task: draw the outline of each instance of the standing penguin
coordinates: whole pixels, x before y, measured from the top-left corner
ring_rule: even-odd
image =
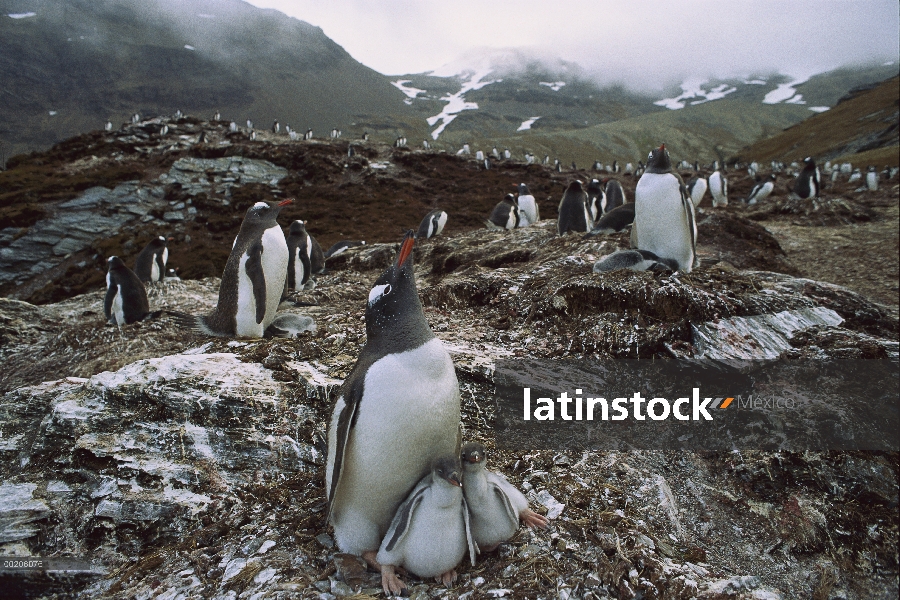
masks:
[[[866,177],[866,186],[869,191],[878,191],[878,173],[875,166],[869,166]]]
[[[436,209],[431,211],[425,216],[421,222],[416,235],[417,239],[425,239],[433,237],[440,234],[444,227],[448,218],[448,214],[444,211],[440,209]]]
[[[166,272],[166,265],[168,256],[167,239],[163,236],[159,236],[149,242],[137,257],[134,270],[135,273],[142,282],[149,283],[155,283],[163,280]]]
[[[150,314],[148,299],[144,285],[133,271],[129,269],[119,257],[111,256],[108,260],[108,270],[106,278],[107,290],[104,302],[104,314],[107,320],[120,328],[124,324],[128,324],[145,319]]]
[[[539,207],[533,196],[525,183],[518,184],[518,191],[517,204],[519,208],[521,218],[519,227],[523,227],[540,221]]]
[[[105,131],[108,132],[112,131],[113,127],[112,123],[108,120],[105,125],[104,128]]]
[[[482,444],[475,442],[469,442],[462,447],[460,456],[463,467],[463,491],[471,518],[472,537],[480,551],[490,551],[511,538],[519,528],[520,520],[530,527],[546,528],[549,521],[546,517],[530,510],[526,497],[502,475],[486,469],[486,451]]]
[[[422,578],[432,577],[449,587],[457,577],[455,568],[462,560],[468,550],[471,563],[475,564],[475,544],[471,534],[469,512],[463,492],[459,459],[453,455],[440,458],[433,463],[431,472],[422,479],[399,507],[384,538],[376,559],[381,565],[383,590],[387,595],[400,594],[406,587],[395,575],[394,566],[401,566]]]
[[[727,206],[728,202],[727,193],[727,179],[722,171],[716,170],[709,178],[709,187],[712,198],[713,209],[720,206]]]
[[[333,410],[328,432],[328,452],[326,472],[326,492],[328,500],[328,518],[333,525],[336,543],[341,551],[362,556],[370,565],[377,566],[376,555],[400,503],[429,471],[434,461],[446,455],[457,456],[459,451],[460,399],[458,381],[450,355],[428,325],[416,289],[412,252],[416,235],[410,230],[406,235],[397,258],[376,281],[370,292],[365,314],[366,342],[352,370],[344,381]]]
[[[694,177],[687,184],[686,188],[695,208],[699,206],[707,190],[708,186],[706,179],[702,177]]]
[[[605,178],[601,181],[605,184],[606,204],[604,212],[607,213],[627,203],[627,200],[624,191],[619,181],[615,179]]]
[[[607,201],[605,192],[602,183],[597,179],[592,179],[588,184],[586,191],[588,198],[588,204],[592,221],[590,224],[591,228],[595,222],[604,214]]]
[[[516,197],[510,193],[505,196],[502,201],[495,206],[489,218],[485,223],[488,229],[502,229],[509,230],[517,228],[521,219],[519,208],[516,203]]]
[[[284,290],[289,256],[284,234],[276,219],[283,207],[293,200],[285,200],[279,203],[258,202],[248,209],[222,275],[217,306],[209,315],[195,316],[182,313],[172,313],[181,325],[208,335],[261,338],[274,319]]]
[[[668,153],[664,144],[650,152],[647,168],[636,186],[635,195],[635,219],[631,234],[631,247],[649,251],[661,258],[675,260],[679,269],[688,272],[700,264],[696,254],[696,242],[697,230],[693,204],[680,177],[672,168]]]
[[[558,228],[558,234],[563,235],[569,231],[586,232],[592,227],[593,223],[588,205],[588,194],[584,191],[581,180],[575,180],[569,184],[559,205]]]
[[[773,172],[767,180],[757,182],[756,184],[747,197],[744,202],[749,205],[754,205],[768,197],[774,189],[776,180],[776,176]]]
[[[290,226],[286,241],[289,254],[287,268],[287,290],[300,291],[306,288],[311,281],[312,270],[310,261],[311,239],[305,229],[305,222],[296,219]],[[316,284],[312,280],[311,289]]]
[[[810,157],[804,158],[804,165],[795,182],[793,192],[801,199],[818,198],[821,189],[820,184],[820,173],[815,161]]]

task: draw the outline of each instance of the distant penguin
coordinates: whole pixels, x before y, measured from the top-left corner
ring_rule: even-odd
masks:
[[[366,341],[351,371],[345,378],[335,401],[328,429],[328,450],[325,474],[325,490],[328,501],[327,517],[334,527],[334,539],[340,551],[363,556],[371,565],[403,500],[422,478],[429,473],[435,460],[448,455],[459,456],[460,404],[459,385],[451,356],[429,326],[416,289],[413,260],[414,232],[408,231],[397,258],[376,280],[369,294],[365,312]]]
[[[555,168],[556,172],[562,172],[562,168],[561,163],[558,159],[555,162]]]
[[[625,168],[623,174],[626,175],[633,175],[634,171],[634,167],[633,163],[630,162],[626,163]]]
[[[839,167],[841,174],[849,176],[853,171],[852,163],[847,162],[843,163]],[[807,159],[804,159],[804,163],[805,161]]]
[[[213,118],[214,121],[219,121],[221,117],[220,113],[218,110],[214,113]]]
[[[643,271],[648,270],[655,271],[659,270],[678,271],[678,261],[659,257],[650,251],[639,250],[619,250],[598,260],[593,267],[593,272],[599,273],[622,269],[628,269],[636,271]]]
[[[517,203],[520,213],[520,221],[519,228],[536,223],[540,220],[539,210],[539,206],[525,183],[518,184],[518,192]]]
[[[695,208],[699,206],[708,188],[708,185],[706,179],[702,177],[694,177],[688,182],[686,187]]]
[[[113,127],[113,126],[111,121],[107,121],[104,127],[104,129],[107,133],[108,132],[112,131]]]
[[[849,183],[854,183],[862,179],[862,173],[860,168],[855,168],[852,173],[848,180]]]
[[[246,126],[247,128],[252,130],[253,128],[253,124],[252,120],[248,118],[246,121]]]
[[[251,141],[255,141],[257,138],[257,134],[255,130],[251,130],[250,133],[249,138]]]
[[[497,148],[493,147],[491,152],[491,156],[494,158],[498,160],[501,158],[500,154]]]
[[[353,144],[349,145],[348,146],[347,154],[348,158],[352,158],[355,155],[355,151],[352,145]]]
[[[649,251],[659,257],[676,261],[679,270],[689,272],[699,264],[696,252],[697,230],[693,204],[679,175],[673,171],[668,153],[664,144],[650,153],[646,170],[636,186],[635,195],[635,220],[631,232],[631,244],[633,248]]]
[[[599,172],[603,170],[603,166],[601,162],[598,160],[593,163],[592,169],[597,172]]]
[[[588,204],[592,221],[590,225],[593,228],[593,223],[599,219],[605,211],[607,200],[604,188],[599,179],[591,179],[587,186],[586,191],[588,198]]]
[[[229,123],[229,131],[232,132],[232,133],[237,131],[239,129],[238,128],[237,124],[233,121]]]
[[[516,203],[516,197],[511,193],[505,195],[504,199],[495,206],[488,220],[485,222],[488,229],[500,229],[511,230],[518,227],[520,220],[520,216],[519,209]]]
[[[312,272],[310,258],[310,253],[312,246],[311,239],[306,231],[304,221],[296,220],[290,226],[286,241],[289,255],[287,267],[287,290],[292,291],[299,291],[309,288],[314,288],[315,282],[311,280]]]
[[[542,162],[543,162],[544,165],[549,165],[550,161],[550,156],[545,154],[545,156]]]
[[[423,149],[427,150],[431,147],[429,142],[427,141],[429,140],[423,140]]]
[[[768,197],[774,189],[776,180],[776,176],[773,172],[768,179],[757,182],[747,197],[744,202],[749,205],[754,205]]]
[[[558,228],[558,234],[563,235],[570,231],[579,232],[587,232],[593,224],[588,205],[588,197],[580,180],[575,180],[569,184],[559,205]]]
[[[601,181],[605,184],[606,204],[604,212],[609,212],[627,203],[627,199],[624,190],[622,187],[620,182],[615,179],[605,178]]]
[[[614,160],[612,164],[612,172],[616,174],[620,173],[620,167],[617,160]]]
[[[801,199],[818,198],[820,191],[820,174],[815,162],[811,157],[804,158],[804,165],[795,182],[793,192]]]
[[[612,210],[606,213],[595,222],[593,229],[584,237],[592,237],[598,235],[606,235],[621,232],[633,224],[635,215],[634,209],[635,203],[627,203]]]
[[[312,140],[313,138],[313,131],[310,127],[310,129],[308,129],[304,135],[304,140]]]
[[[574,160],[571,164],[572,171],[577,171],[577,166],[575,161]]]
[[[273,123],[271,130],[273,134],[279,134],[280,132],[280,125],[277,119]]]
[[[830,180],[831,184],[834,184],[838,179],[840,174],[840,170],[838,169],[833,169],[832,171]]]
[[[483,161],[485,157],[484,152],[480,150],[479,149],[476,153],[475,158],[479,161]]]
[[[878,173],[875,166],[869,166],[866,176],[866,186],[869,191],[878,191]]]
[[[416,235],[417,239],[425,239],[433,237],[441,233],[448,219],[448,214],[444,211],[440,209],[436,209],[429,212],[423,219],[420,224]]]
[[[183,112],[179,109],[177,109],[174,115],[174,118],[177,119],[181,119],[183,116]]]
[[[106,278],[107,290],[104,302],[104,314],[107,321],[119,327],[142,320],[150,314],[149,305],[144,285],[133,271],[127,268],[122,260],[116,256],[111,256],[108,260],[108,270]]]
[[[324,252],[324,259],[326,260],[330,258],[341,254],[350,248],[367,245],[365,241],[342,240],[332,245],[328,250]]]
[[[509,148],[505,148],[503,154],[503,158],[506,160],[510,160],[511,156],[511,152],[510,152]]]
[[[483,166],[485,170],[490,170],[492,166],[492,164],[490,158],[485,157],[483,161]]]
[[[755,162],[751,162],[748,168],[748,172],[749,176],[755,178],[757,174],[759,167],[758,163],[754,161]]]
[[[160,132],[159,132],[161,136],[165,136],[169,133],[169,128],[167,124],[165,124],[160,128]]]
[[[727,186],[728,184],[726,176],[722,172],[717,170],[709,176],[709,187],[712,198],[712,204],[713,208],[721,206],[727,206],[728,202],[727,193]]]
[[[132,124],[136,124],[140,122],[141,118],[140,114],[138,113],[134,113],[131,118],[131,122]]]
[[[258,202],[248,209],[222,275],[217,306],[209,315],[196,316],[172,312],[181,325],[208,335],[227,337],[231,336],[255,338],[261,338],[276,316],[276,312],[284,291],[289,255],[285,237],[276,219],[282,208],[292,201],[287,200],[277,203]]]
[[[163,236],[158,236],[150,241],[139,254],[136,260],[135,265],[134,272],[142,282],[149,283],[155,283],[163,280],[166,272],[166,265],[168,256],[167,239]]]

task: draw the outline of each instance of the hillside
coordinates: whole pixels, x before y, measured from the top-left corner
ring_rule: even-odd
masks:
[[[876,85],[848,95],[831,110],[811,117],[773,136],[741,149],[736,155],[736,159],[762,161],[779,160],[785,162],[797,161],[807,156],[813,156],[820,162],[827,160],[848,160],[858,165],[874,164],[880,167],[886,164],[896,166],[900,160],[900,128],[900,77],[894,77]]]
[[[256,128],[268,129],[275,119],[302,132],[311,127],[315,135],[324,136],[336,126],[347,136],[360,137],[364,130],[384,132],[385,139],[393,139],[398,128],[416,130],[412,111],[402,102],[403,96],[384,76],[360,64],[318,28],[273,10],[261,10],[239,0],[187,0],[182,2],[121,0],[76,0],[59,3],[34,0],[0,0],[0,141],[7,157],[29,150],[42,149],[74,135],[102,128],[109,118],[116,128],[137,112],[143,116],[170,115],[177,111],[207,119],[218,109],[225,120],[233,120],[243,127],[250,117]],[[6,15],[31,15],[13,19]]]

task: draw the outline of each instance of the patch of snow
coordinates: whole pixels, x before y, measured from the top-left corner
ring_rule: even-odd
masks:
[[[786,104],[806,104],[806,101],[802,99],[802,94],[796,94],[796,95],[792,97],[785,101]]]
[[[423,94],[427,93],[426,90],[410,87],[404,85],[411,82],[410,80],[399,80],[390,83],[402,92],[410,99],[415,99],[420,93]]]
[[[824,112],[830,110],[830,107],[826,106],[815,106],[811,107],[808,107],[809,110],[818,113]]]
[[[535,117],[532,117],[525,121],[518,127],[517,131],[522,131],[531,129],[531,126],[541,117],[539,116]]]
[[[9,18],[16,19],[23,19],[33,17],[38,13],[32,12],[27,12],[25,13],[11,13],[7,15]]]
[[[195,49],[193,46],[185,44],[184,47],[186,49],[192,51],[196,50]]]
[[[502,79],[485,79],[490,73],[491,69],[487,68],[471,74],[468,80],[463,82],[461,90],[454,94],[449,94],[440,100],[447,103],[441,113],[426,119],[429,126],[435,126],[438,122],[442,123],[430,134],[435,141],[444,130],[456,117],[459,113],[465,110],[478,110],[478,104],[473,102],[466,102],[464,96],[467,92],[480,89],[490,84],[502,81]]]
[[[767,84],[767,81],[763,79],[755,79],[751,80],[744,80],[744,83],[748,85],[763,85]]]
[[[703,86],[707,83],[707,80],[698,78],[691,78],[681,84],[682,94],[672,98],[667,98],[654,102],[655,105],[662,106],[671,110],[677,110],[685,107],[687,102],[691,100],[690,105],[696,105],[711,101],[720,99],[737,90],[737,88],[728,86],[727,84],[721,84],[709,90],[705,90]]]
[[[193,446],[196,451],[202,458],[215,459],[215,456],[209,444],[209,437],[207,431],[204,427],[199,426],[189,423],[184,424],[185,432],[190,435],[193,441]]]
[[[558,91],[567,84],[561,80],[556,82],[539,82],[540,85],[548,87],[554,91]]]
[[[795,86],[802,84],[809,80],[810,76],[804,76],[795,79],[791,82],[780,84],[773,90],[766,94],[763,100],[763,104],[776,104],[795,97],[796,93]]]

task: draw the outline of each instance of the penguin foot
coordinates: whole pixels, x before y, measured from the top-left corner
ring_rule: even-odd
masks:
[[[530,528],[538,528],[543,529],[547,528],[549,521],[546,517],[529,509],[525,509],[520,514],[520,519]]]
[[[399,578],[395,573],[394,566],[390,565],[381,565],[382,588],[386,595],[403,596],[408,595],[408,588]]]
[[[456,580],[458,576],[455,569],[451,569],[451,570],[439,576],[435,577],[436,582],[441,583],[445,586],[449,588]]]

